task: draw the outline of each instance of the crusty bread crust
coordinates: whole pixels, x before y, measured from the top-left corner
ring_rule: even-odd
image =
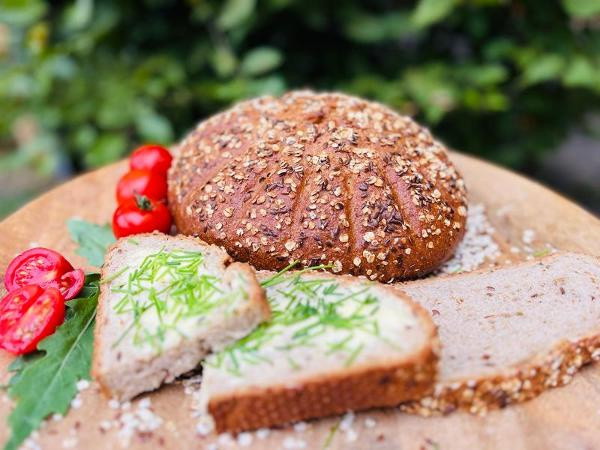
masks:
[[[107,397],[122,398],[127,397],[121,389],[115,387],[109,380],[109,375],[102,366],[101,358],[104,342],[101,331],[108,318],[107,304],[105,297],[111,294],[101,285],[96,316],[96,324],[94,332],[94,344],[92,364],[92,377],[99,383],[101,390]],[[234,262],[225,252],[222,262],[225,267],[233,267],[237,270],[245,272],[251,283],[248,292],[248,299],[247,308],[255,309],[258,314],[267,319],[270,317],[270,308],[264,291],[257,280],[255,271],[246,264]],[[174,361],[195,358],[199,355],[205,354],[207,350],[200,347],[185,349],[173,349],[171,357]],[[101,280],[111,275],[107,271],[112,259],[120,245],[121,239],[110,246],[106,254],[105,261],[101,270]],[[149,236],[166,239],[188,240],[196,244],[209,245],[194,237],[178,236],[174,237],[155,232],[136,235],[137,238]],[[163,382],[169,382],[169,372],[157,375],[163,377]],[[152,366],[155,360],[147,361],[147,366]],[[201,362],[197,359],[196,363]]]
[[[451,255],[464,233],[467,203],[464,182],[449,159],[446,148],[415,122],[380,104],[341,94],[296,91],[279,98],[263,97],[241,103],[204,121],[177,146],[169,176],[169,206],[179,233],[198,236],[207,242],[223,246],[236,261],[249,262],[260,270],[280,270],[294,260],[305,266],[328,264],[333,272],[364,276],[382,282],[419,277],[435,269]]]
[[[283,383],[267,387],[253,387],[240,389],[230,394],[217,394],[209,398],[208,411],[213,418],[217,432],[236,432],[280,425],[295,421],[334,415],[350,411],[357,411],[376,407],[395,406],[410,399],[418,398],[431,392],[437,373],[439,346],[436,327],[425,309],[412,301],[406,295],[400,294],[418,317],[426,333],[425,345],[401,360],[377,366],[362,365],[317,377],[308,377],[291,385]],[[399,292],[384,286],[397,297]],[[340,280],[351,277],[339,276]]]
[[[419,400],[409,402],[400,406],[403,411],[426,416],[451,413],[457,409],[484,416],[489,410],[502,408],[508,405],[533,399],[548,389],[568,384],[579,369],[592,362],[600,360],[600,323],[597,330],[575,341],[565,339],[547,351],[517,365],[500,370],[497,374],[460,378],[449,382],[439,381],[432,393]],[[521,264],[522,268],[542,263],[550,263],[561,255],[557,254]],[[447,276],[454,278],[490,272],[488,269],[481,269],[465,274],[453,274]],[[588,255],[584,257],[594,259],[600,266],[600,258]],[[422,284],[435,283],[435,280],[417,281]],[[396,288],[402,289],[402,284],[397,284]]]

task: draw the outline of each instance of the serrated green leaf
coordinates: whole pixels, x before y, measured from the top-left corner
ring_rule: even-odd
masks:
[[[99,267],[103,264],[104,256],[109,245],[115,242],[115,238],[109,225],[98,225],[79,219],[72,218],[67,221],[67,227],[71,236],[72,240],[78,244],[76,251],[77,254],[86,258],[91,265]]]
[[[247,52],[242,61],[240,70],[242,74],[249,76],[261,75],[279,66],[283,59],[281,52],[275,48],[269,47],[259,47]]]
[[[38,344],[39,354],[29,359],[22,359],[12,367],[17,371],[10,383],[8,394],[17,403],[7,420],[11,430],[11,437],[5,445],[5,450],[16,450],[41,423],[45,418],[54,413],[64,415],[77,392],[77,382],[82,379],[90,379],[90,373],[93,345],[93,331],[99,288],[99,278],[97,275],[87,279],[85,290],[81,293],[89,296],[75,299],[67,303],[69,311],[66,321],[51,335]]]
[[[217,25],[224,30],[229,30],[243,23],[252,13],[256,5],[256,0],[227,0],[217,20]]]
[[[419,27],[426,27],[434,24],[446,18],[452,11],[457,3],[457,0],[421,0],[414,11],[412,18],[414,24]]]
[[[582,18],[594,16],[600,14],[600,0],[562,0],[563,6],[569,15],[576,17]]]

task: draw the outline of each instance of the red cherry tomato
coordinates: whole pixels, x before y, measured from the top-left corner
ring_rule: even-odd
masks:
[[[165,200],[167,196],[167,182],[165,173],[152,172],[147,170],[131,170],[120,179],[117,186],[117,200],[119,205],[130,199],[134,199],[136,195],[144,196],[157,201]]]
[[[0,302],[0,336],[4,335],[21,317],[24,313],[38,297],[42,294],[43,290],[40,286],[34,285],[29,285],[17,289],[4,296]]]
[[[130,157],[130,168],[133,170],[148,170],[165,174],[171,165],[172,157],[169,151],[165,148],[159,145],[149,144],[137,148]]]
[[[67,301],[75,297],[82,287],[84,282],[84,273],[81,269],[74,270],[72,266],[63,256],[56,252],[46,248],[38,247],[23,252],[12,260],[7,269],[4,279],[5,286],[9,292],[13,291],[23,286],[34,284],[44,288],[53,287],[58,289]]]
[[[66,273],[58,280],[57,285],[52,287],[57,287],[66,301],[73,299],[79,292],[84,285],[85,277],[84,271],[80,269],[76,269]]]
[[[0,343],[3,348],[16,355],[28,353],[36,349],[37,345],[41,340],[54,332],[57,327],[64,321],[65,311],[64,299],[58,289],[51,287],[42,292],[30,305],[13,326],[6,330],[0,337]]]
[[[7,269],[4,279],[5,287],[10,291],[29,284],[37,284],[44,287],[48,283],[58,279],[65,273],[73,270],[72,265],[61,255],[57,252],[46,248],[39,247],[30,249],[20,254],[12,260]]]
[[[159,231],[164,233],[168,233],[171,227],[171,216],[166,206],[161,202],[154,201],[143,196],[138,196],[134,199],[130,199],[119,206],[114,213],[112,225],[114,234],[118,238],[131,235],[155,231]]]

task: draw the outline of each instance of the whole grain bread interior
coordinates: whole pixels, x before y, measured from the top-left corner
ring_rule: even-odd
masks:
[[[512,403],[531,399],[547,389],[568,383],[579,368],[593,360],[600,360],[600,261],[595,257],[572,253],[563,253],[539,260],[496,269],[405,283],[396,286],[429,311],[438,328],[441,342],[440,376],[434,392],[419,401],[405,405],[404,409],[422,414],[447,413],[457,409],[480,413]]]
[[[464,182],[449,159],[446,148],[420,125],[380,104],[341,94],[300,91],[289,93],[279,98],[263,97],[241,103],[200,123],[176,148],[169,176],[169,205],[179,232],[200,237],[207,242],[222,245],[236,260],[249,262],[258,269],[280,270],[293,260],[305,266],[328,264],[335,273],[359,275],[383,282],[417,277],[432,271],[450,256],[463,235],[467,211]]]
[[[240,431],[285,424],[290,422],[376,407],[396,405],[409,399],[417,398],[431,391],[436,375],[438,344],[435,328],[428,314],[405,296],[384,285],[350,277],[319,274],[291,275],[262,279],[272,311],[272,319],[241,340],[210,356],[204,363],[201,396],[205,407],[218,431]]]
[[[173,237],[156,233],[122,238],[109,249],[102,272],[102,280],[95,331],[93,363],[93,375],[107,395],[122,400],[129,399],[142,392],[152,390],[195,368],[209,352],[216,351],[245,336],[270,315],[270,310],[254,272],[247,264],[233,263],[224,250],[191,237]]]

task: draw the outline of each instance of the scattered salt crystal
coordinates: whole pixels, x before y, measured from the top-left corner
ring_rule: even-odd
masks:
[[[303,440],[292,437],[288,437],[284,439],[283,443],[283,447],[286,449],[302,449],[306,447],[306,442]]]
[[[348,442],[352,442],[356,441],[358,436],[357,432],[353,429],[350,429],[345,432],[346,440]]]
[[[241,432],[237,437],[237,441],[238,445],[243,446],[248,446],[252,444],[253,438],[252,434],[247,432]]]
[[[218,438],[218,440],[219,444],[224,445],[230,445],[232,442],[233,444],[233,439],[230,433],[221,433]]]
[[[112,409],[119,409],[120,405],[120,403],[115,399],[111,399],[108,403],[109,407]]]
[[[41,450],[41,448],[40,444],[36,442],[33,438],[27,438],[24,443],[23,446],[25,448],[29,450]]]
[[[54,421],[59,421],[63,419],[63,416],[60,414],[56,413],[52,415],[51,418]]]
[[[40,243],[36,241],[31,241],[29,244],[29,248],[33,248],[40,247]]]
[[[209,434],[210,434],[214,427],[213,428],[212,424],[207,421],[201,421],[197,423],[196,427],[196,431],[198,435],[205,436]]]
[[[307,423],[305,422],[298,422],[294,424],[294,430],[297,432],[304,432],[308,427]]]
[[[150,407],[151,405],[151,399],[148,397],[144,397],[144,398],[140,400],[137,406],[140,408],[146,409]]]
[[[205,448],[205,450],[218,450],[218,445],[214,443],[209,443]]]
[[[453,257],[438,269],[438,273],[446,273],[446,274],[471,271],[476,269],[482,265],[486,260],[493,261],[500,256],[500,250],[493,237],[495,230],[489,222],[483,204],[477,204],[471,206],[468,211],[465,236],[458,246]]]
[[[344,431],[349,430],[351,427],[355,417],[354,413],[351,411],[344,415],[340,423],[339,428]]]
[[[129,410],[131,407],[131,402],[128,401],[120,405],[121,409],[124,410]]]
[[[528,245],[532,244],[535,238],[535,231],[531,229],[527,229],[523,231],[522,239],[523,243]]]
[[[372,428],[376,426],[376,422],[373,418],[367,417],[364,422],[366,427],[368,428]]]
[[[270,433],[270,429],[266,428],[262,428],[258,430],[257,429],[256,436],[260,439],[264,439],[268,437]]]
[[[86,389],[89,388],[90,384],[90,383],[88,380],[82,379],[83,380],[79,380],[76,385],[78,391],[81,391]]]
[[[76,409],[80,408],[81,407],[83,402],[82,402],[81,398],[77,395],[71,402],[71,408]]]
[[[107,431],[112,427],[112,423],[111,422],[107,420],[104,420],[100,422],[99,426],[102,431]]]
[[[73,448],[77,446],[78,442],[77,438],[73,437],[68,437],[70,438],[63,439],[62,443],[62,447],[65,448]]]

